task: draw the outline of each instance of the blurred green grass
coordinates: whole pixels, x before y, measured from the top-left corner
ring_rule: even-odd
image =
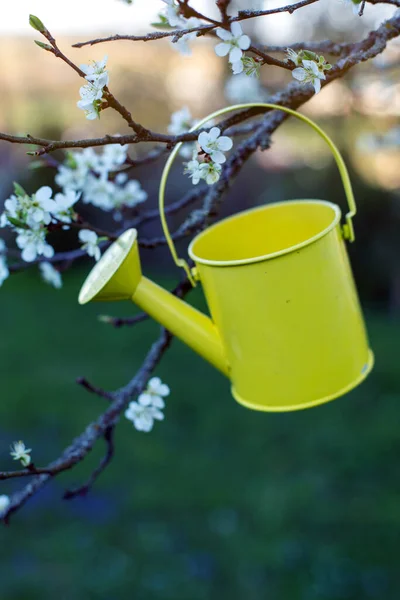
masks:
[[[74,600],[130,598],[137,600],[253,600],[398,599],[398,566],[400,530],[398,404],[400,397],[400,380],[398,363],[400,324],[383,314],[369,313],[368,325],[377,365],[366,383],[345,397],[321,407],[288,414],[261,414],[241,408],[231,397],[227,381],[177,340],[155,372],[171,386],[164,423],[157,423],[151,434],[138,433],[124,418],[117,430],[115,460],[87,497],[67,502],[61,499],[64,488],[82,482],[102,455],[101,442],[85,463],[54,481],[13,518],[9,527],[0,529],[0,600]],[[97,321],[97,314],[127,315],[136,309],[127,303],[78,306],[76,298],[87,268],[67,273],[61,293],[45,286],[35,272],[15,276],[1,288],[2,333],[0,343],[2,386],[0,409],[0,470],[14,467],[7,450],[12,440],[23,439],[33,450],[34,461],[42,465],[55,457],[104,407],[104,401],[75,385],[75,377],[82,376],[109,390],[126,383],[134,373],[159,329],[153,322],[116,330]],[[23,482],[1,482],[0,493],[10,493]],[[195,291],[189,300],[204,308],[200,292]],[[172,281],[158,276],[157,280],[170,288]]]

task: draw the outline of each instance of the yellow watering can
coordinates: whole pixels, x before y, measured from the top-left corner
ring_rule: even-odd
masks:
[[[354,241],[352,221],[356,208],[347,169],[337,148],[326,134],[310,119],[288,108],[272,104],[257,103],[232,106],[213,112],[190,130],[195,130],[213,118],[233,110],[258,106],[282,110],[309,124],[329,145],[339,169],[349,206],[345,224],[341,224],[341,211],[337,205],[321,200],[295,200],[270,204],[241,212],[217,223],[198,234],[189,246],[189,254],[196,266],[192,269],[177,254],[169,233],[164,213],[164,191],[170,167],[182,144],[177,144],[167,162],[162,176],[159,195],[160,213],[164,232],[176,264],[184,268],[193,285],[196,280],[201,281],[210,312],[211,319],[141,275],[136,229],[127,230],[106,252],[90,273],[81,290],[78,301],[82,304],[95,300],[131,300],[231,379],[233,397],[246,407],[264,411],[289,411],[321,404],[344,394],[363,381],[373,366],[373,355],[369,347],[362,315],[346,251],[345,240]]]

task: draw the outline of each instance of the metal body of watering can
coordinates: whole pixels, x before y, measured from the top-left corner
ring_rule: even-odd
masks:
[[[197,266],[192,270],[177,256],[167,228],[163,208],[165,184],[169,169],[179,148],[175,149],[168,162],[161,181],[160,206],[164,230],[176,263],[184,267],[191,280],[199,280],[202,284],[210,312],[211,319],[141,275],[136,230],[128,230],[107,251],[92,271],[82,288],[78,301],[130,299],[231,379],[234,399],[250,408],[267,411],[289,411],[317,405],[342,395],[360,383],[373,367],[373,356],[370,350],[345,245],[345,238],[352,240],[354,236],[351,219],[356,211],[346,168],[336,147],[315,124],[295,111],[274,105],[260,105],[279,108],[309,123],[329,144],[337,162],[350,206],[346,224],[342,226],[339,206],[319,200],[301,200],[272,204],[242,212],[219,222],[196,236],[189,247],[189,254]],[[207,117],[198,127],[211,118],[238,107],[230,107]]]

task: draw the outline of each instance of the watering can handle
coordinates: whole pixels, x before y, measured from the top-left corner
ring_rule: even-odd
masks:
[[[209,121],[214,118],[235,110],[259,107],[270,108],[283,111],[292,115],[310,125],[325,141],[328,145],[334,157],[340,173],[349,207],[349,211],[346,215],[346,222],[343,226],[343,232],[344,238],[350,241],[354,241],[354,230],[352,221],[352,217],[356,214],[356,205],[348,172],[343,159],[338,149],[334,143],[324,131],[310,119],[302,114],[292,109],[278,105],[269,103],[246,103],[231,106],[218,110],[210,114],[197,123],[190,130],[191,133],[201,127]],[[178,257],[174,244],[169,231],[166,219],[164,205],[165,189],[168,176],[173,162],[183,143],[179,142],[175,147],[170,155],[162,173],[159,191],[159,207],[160,215],[163,231],[174,261],[177,266],[184,269],[192,285],[196,285],[195,279],[192,271],[186,261]]]

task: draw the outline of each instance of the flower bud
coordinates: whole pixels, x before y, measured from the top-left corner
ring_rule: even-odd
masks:
[[[34,15],[30,15],[29,18],[29,23],[33,29],[34,29],[42,33],[46,32],[46,29],[44,25],[39,18]]]
[[[52,51],[54,49],[50,45],[37,40],[34,40],[35,44],[39,46],[39,47],[48,51]]]

